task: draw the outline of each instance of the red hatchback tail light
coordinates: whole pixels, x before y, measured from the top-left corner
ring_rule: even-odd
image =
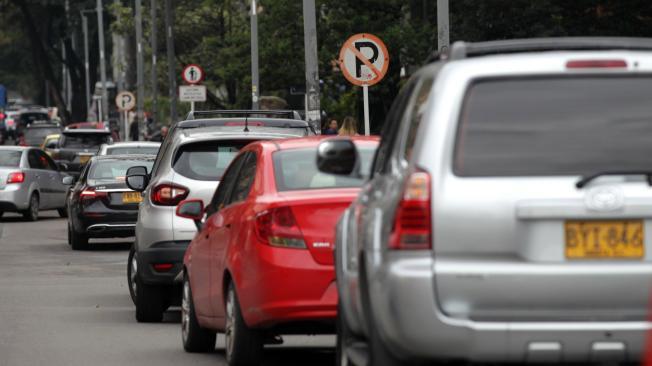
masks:
[[[302,233],[292,212],[291,208],[286,206],[271,209],[263,212],[258,215],[256,221],[256,228],[259,238],[264,242],[269,245],[277,247],[303,249],[307,249]]]
[[[401,201],[398,206],[395,218],[393,232],[390,237],[389,244],[389,249],[406,250],[419,250],[431,248],[431,210],[430,175],[424,171],[418,170],[408,177]]]
[[[158,205],[167,206],[176,206],[187,197],[189,193],[189,189],[185,187],[178,185],[166,183],[158,185],[152,189],[151,196],[152,202]]]
[[[8,175],[6,183],[9,184],[19,183],[23,183],[25,179],[25,173],[23,172],[13,172]]]

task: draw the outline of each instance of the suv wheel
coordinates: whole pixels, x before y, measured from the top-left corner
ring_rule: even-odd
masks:
[[[144,284],[139,276],[135,276],[136,298],[135,304],[136,306],[136,320],[139,322],[161,322],[163,319],[163,314],[167,307],[165,303],[166,300],[164,288],[160,286]]]
[[[351,363],[346,353],[346,348],[353,344],[354,340],[351,331],[348,326],[342,314],[341,306],[338,302],[337,316],[336,321],[337,334],[336,332],[336,366],[350,366]]]
[[[136,278],[138,274],[138,265],[137,261],[138,257],[135,249],[136,247],[135,242],[131,247],[128,258],[127,269],[127,277],[129,288],[130,296],[134,305],[136,305],[137,287]]]
[[[201,328],[196,317],[189,281],[187,275],[184,275],[182,297],[181,311],[182,333],[182,338],[184,349],[188,352],[209,352],[215,349],[216,336],[216,332],[208,329]]]
[[[39,197],[37,193],[33,193],[30,197],[29,203],[29,207],[22,213],[24,218],[25,219],[29,221],[36,221],[38,220],[39,210]]]
[[[69,234],[69,242],[73,250],[83,250],[88,249],[88,244],[89,238],[84,234],[79,233],[74,230],[75,229],[71,227],[68,232]]]
[[[233,283],[230,282],[227,295],[226,304],[225,351],[228,366],[235,366],[258,365],[262,359],[263,341],[261,334],[259,332],[248,327],[244,321]]]

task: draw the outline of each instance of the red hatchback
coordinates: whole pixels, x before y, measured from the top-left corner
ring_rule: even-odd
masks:
[[[340,216],[355,198],[366,176],[344,177],[320,173],[316,165],[316,148],[324,137],[255,142],[245,147],[229,166],[209,206],[204,209],[202,202],[197,200],[184,201],[177,207],[177,215],[196,220],[199,231],[186,251],[182,308],[182,335],[185,350],[193,352],[214,350],[216,332],[224,332],[226,337],[226,357],[229,365],[256,365],[262,354],[263,344],[279,342],[281,334],[306,334],[333,333],[337,309],[337,294],[333,262],[334,228]],[[360,172],[368,173],[378,141],[377,137],[354,137],[361,159]]]

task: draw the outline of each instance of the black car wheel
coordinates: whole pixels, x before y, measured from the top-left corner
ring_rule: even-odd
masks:
[[[138,264],[137,262],[138,258],[136,250],[136,246],[134,243],[131,247],[128,258],[127,269],[127,277],[129,288],[130,296],[134,305],[137,305],[136,301],[137,295],[137,283],[136,279],[138,275]]]
[[[38,193],[33,193],[30,197],[29,204],[29,206],[22,214],[25,220],[30,221],[36,221],[38,220],[39,210],[39,198]]]
[[[68,216],[67,213],[67,209],[65,208],[58,208],[57,211],[60,217],[62,218],[66,218]]]
[[[161,322],[163,319],[163,314],[167,307],[167,301],[165,288],[161,286],[144,284],[139,276],[135,276],[136,292],[136,320],[139,322],[144,322],[148,323],[155,322]]]
[[[228,289],[226,304],[225,350],[227,363],[230,366],[240,366],[259,365],[262,359],[263,347],[263,338],[259,331],[249,328],[244,321],[235,289],[232,282]]]
[[[215,349],[216,336],[216,332],[208,329],[202,328],[199,324],[195,312],[190,285],[187,275],[184,275],[183,286],[181,311],[182,331],[182,340],[184,348],[187,352],[209,352]]]
[[[71,226],[69,230],[69,241],[71,246],[73,250],[85,250],[88,248],[88,244],[89,238],[84,234],[79,233],[75,231],[74,227]]]

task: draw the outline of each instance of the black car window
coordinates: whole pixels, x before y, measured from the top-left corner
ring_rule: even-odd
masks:
[[[36,150],[30,150],[28,153],[28,163],[31,169],[47,169],[47,164],[43,162],[40,160]]]
[[[57,166],[56,165],[48,155],[43,152],[39,150],[36,150],[36,153],[40,162],[42,169],[50,170],[54,170],[54,171],[58,170]]]
[[[231,190],[236,180],[240,166],[248,154],[245,153],[239,156],[230,164],[222,178],[210,203],[206,210],[207,216],[209,216],[218,211],[225,206]]]
[[[228,202],[229,204],[235,202],[244,201],[248,196],[255,177],[257,162],[257,158],[255,153],[248,153],[247,160],[243,164],[240,170],[239,176],[235,181],[233,191],[231,198]]]
[[[384,123],[381,135],[381,141],[377,150],[373,163],[372,174],[381,174],[387,172],[389,168],[389,163],[391,154],[407,105],[415,83],[411,80],[401,91],[392,105]]]
[[[98,148],[104,143],[110,143],[110,134],[83,133],[79,133],[77,134],[64,134],[60,142],[60,146],[63,148]]]

